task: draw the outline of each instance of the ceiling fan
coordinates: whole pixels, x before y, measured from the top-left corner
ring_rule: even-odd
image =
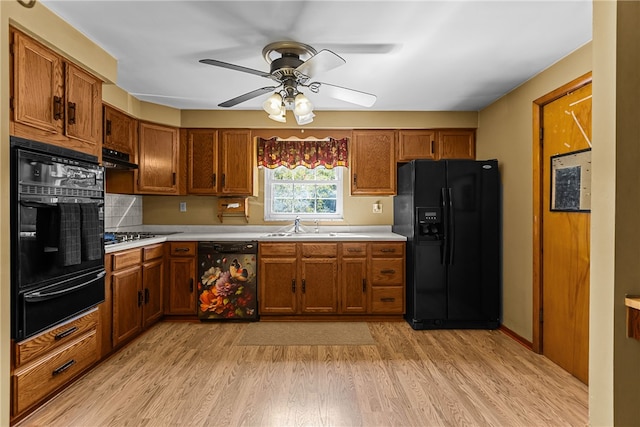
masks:
[[[298,124],[307,124],[313,120],[313,106],[302,92],[302,88],[307,88],[314,93],[322,91],[331,97],[370,108],[376,101],[376,96],[365,92],[311,80],[316,74],[333,69],[346,63],[343,58],[331,51],[325,49],[318,51],[309,45],[293,41],[281,41],[272,43],[264,47],[262,53],[265,60],[270,66],[270,71],[266,72],[212,59],[200,59],[201,63],[256,75],[273,80],[278,85],[262,87],[218,104],[221,107],[231,107],[269,92],[275,91],[263,104],[263,108],[274,121],[286,122],[285,113],[287,108],[293,110]]]

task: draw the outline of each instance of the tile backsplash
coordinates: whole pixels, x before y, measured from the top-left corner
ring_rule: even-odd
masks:
[[[142,225],[143,211],[143,201],[142,196],[118,194],[111,194],[107,193],[105,196],[105,230],[114,231],[120,228]]]

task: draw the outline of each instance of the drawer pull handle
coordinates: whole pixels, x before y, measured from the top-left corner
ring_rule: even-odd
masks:
[[[393,269],[385,269],[380,271],[381,274],[395,274],[395,270]]]
[[[144,301],[145,305],[149,303],[150,297],[150,292],[148,288],[145,288],[144,291]]]
[[[304,279],[302,279],[302,293],[305,293],[306,291],[306,280]]]
[[[292,288],[292,293],[295,293],[296,291],[296,280],[294,279],[292,279],[291,290]]]
[[[178,247],[173,250],[176,252],[189,252],[190,250],[190,248],[186,247]]]
[[[57,368],[52,371],[52,375],[54,376],[58,375],[62,373],[68,369],[76,363],[77,362],[73,359],[72,359],[67,362],[61,366]]]
[[[360,248],[348,248],[347,251],[350,252],[362,252],[362,249]]]
[[[54,120],[61,120],[62,116],[62,108],[63,110],[62,103],[62,98],[58,96],[54,96],[53,101]]]
[[[54,339],[56,340],[60,340],[70,335],[76,331],[78,330],[78,328],[74,326],[66,330],[55,335]]]
[[[194,289],[194,280],[193,278],[189,278],[190,282],[189,288],[191,293],[193,293]]]
[[[365,292],[366,292],[366,279],[363,279],[362,282],[362,291]]]
[[[384,248],[380,250],[382,251],[381,252],[389,253],[390,252],[395,252],[395,248]]]
[[[379,299],[383,302],[395,302],[395,298],[393,297],[384,297]]]
[[[112,124],[111,120],[106,120],[105,131],[105,135],[110,136],[112,132]]]

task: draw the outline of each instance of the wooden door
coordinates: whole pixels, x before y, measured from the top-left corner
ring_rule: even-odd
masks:
[[[219,182],[218,163],[218,144],[217,131],[212,129],[193,129],[187,131],[188,169],[188,175],[187,192],[191,194],[206,194],[213,195],[217,194]]]
[[[300,263],[301,265],[301,309],[302,313],[337,313],[338,305],[338,281],[337,262],[336,258],[302,258]]]
[[[341,313],[366,313],[367,309],[367,284],[366,280],[367,262],[366,256],[358,258],[342,258],[340,273],[341,295]]]
[[[177,315],[196,315],[197,313],[195,286],[196,258],[192,257],[188,257],[178,258],[170,258],[169,265],[169,278],[166,314]]]
[[[407,162],[414,159],[435,159],[436,153],[435,149],[436,139],[436,130],[402,130],[398,132],[397,151],[397,162]]]
[[[66,119],[66,135],[73,140],[81,141],[80,147],[85,146],[85,153],[93,146],[97,157],[102,135],[102,82],[98,79],[71,63],[65,63],[65,79],[66,101],[65,105]]]
[[[64,89],[62,58],[40,44],[18,32],[14,32],[13,54],[14,58],[13,76],[13,101],[14,121],[33,127],[52,134],[61,134],[63,130],[63,113]]]
[[[221,131],[220,142],[220,156],[221,160],[220,171],[222,175],[219,186],[221,195],[253,195],[253,180],[254,168],[256,160],[256,152],[249,130],[227,130]]]
[[[142,285],[144,301],[142,314],[143,318],[143,326],[146,327],[158,321],[163,315],[162,295],[164,268],[164,258],[160,258],[142,264]]]
[[[142,305],[141,292],[142,276],[140,266],[138,265],[126,269],[118,271],[112,273],[112,288],[113,316],[112,339],[113,346],[116,347],[139,333],[142,327],[141,322],[141,303]]]
[[[297,310],[297,297],[301,284],[297,279],[296,264],[296,257],[287,256],[274,258],[262,257],[259,258],[259,290],[260,314],[296,314]]]
[[[442,130],[438,131],[437,156],[438,159],[475,159],[475,130],[471,129],[453,129],[449,130]]]
[[[178,132],[176,128],[151,123],[139,122],[139,155],[138,188],[139,193],[172,194],[178,194]]]
[[[103,142],[103,147],[130,154],[130,159],[135,162],[135,152],[134,148],[137,140],[137,120],[130,116],[108,106],[104,106],[103,111],[103,117],[104,121],[103,126],[104,131]]]
[[[542,239],[541,262],[542,292],[541,315],[542,354],[584,382],[588,384],[590,237],[590,213],[578,211],[571,207],[564,211],[551,209],[552,196],[562,208],[561,197],[580,197],[589,196],[590,188],[589,175],[584,173],[591,167],[590,162],[576,165],[565,159],[563,164],[552,168],[551,161],[552,156],[580,151],[591,148],[591,83],[543,105],[541,117],[542,129],[541,184]],[[567,194],[566,187],[572,183],[562,177],[568,176],[573,180],[580,179],[579,191]],[[552,192],[552,176],[557,178]]]
[[[395,133],[393,130],[361,130],[353,132],[351,148],[351,168],[351,195],[393,195],[396,191]]]

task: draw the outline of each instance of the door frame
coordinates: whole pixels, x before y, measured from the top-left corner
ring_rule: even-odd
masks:
[[[538,354],[542,353],[542,318],[541,314],[543,309],[542,256],[542,215],[545,204],[542,199],[543,189],[543,159],[542,153],[543,131],[542,114],[544,106],[592,82],[592,72],[587,73],[533,101],[533,136],[532,140],[533,152],[533,307],[532,350]]]

